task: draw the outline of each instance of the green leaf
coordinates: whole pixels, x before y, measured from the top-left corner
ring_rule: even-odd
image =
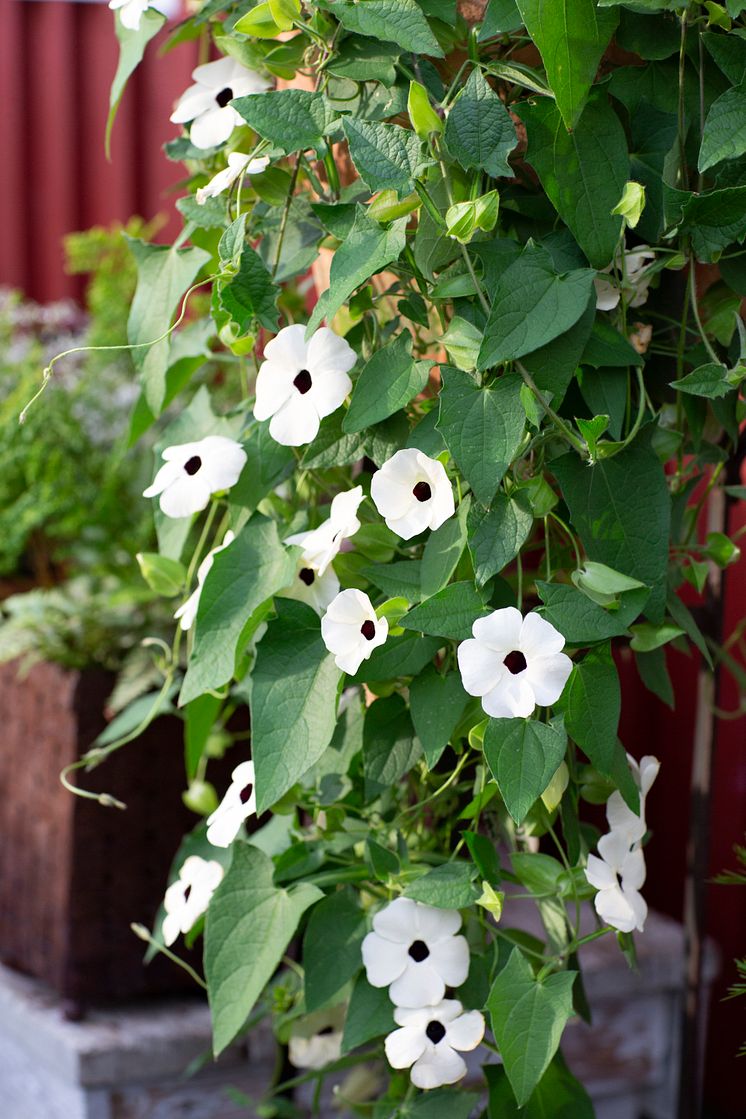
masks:
[[[358,432],[388,417],[401,409],[414,397],[422,391],[427,383],[430,366],[430,362],[415,362],[412,357],[412,335],[405,330],[385,346],[376,351],[364,367],[354,386],[349,409],[345,415],[342,426],[344,431],[350,433]]]
[[[318,617],[311,607],[299,602],[281,599],[276,602],[277,618],[271,622],[258,648],[251,695],[252,752],[256,773],[257,812],[261,813],[277,801],[321,756],[331,741],[336,723],[337,690],[341,674],[321,637]]]
[[[641,366],[644,360],[612,324],[603,319],[598,319],[593,322],[593,326],[582,354],[581,363],[597,369],[606,367],[619,368],[631,365]]]
[[[721,252],[733,242],[741,243],[746,235],[746,185],[713,190],[698,194],[678,190],[664,184],[664,203],[668,228],[677,227],[681,233],[690,233],[693,250],[698,260],[708,263],[717,260]]]
[[[582,113],[600,61],[618,24],[618,11],[600,11],[593,0],[517,0],[518,7],[529,35],[541,54],[550,84],[565,126],[569,130],[575,127]]]
[[[312,314],[307,329],[308,333],[313,332],[325,317],[329,320],[361,284],[388,265],[397,260],[406,243],[406,226],[409,218],[404,217],[392,223],[388,228],[384,228],[368,216],[363,207],[359,206],[351,232],[335,252],[330,271],[330,286],[320,297]]]
[[[295,574],[295,561],[290,550],[285,548],[279,539],[276,522],[255,515],[245,526],[230,547],[216,555],[203,587],[198,610],[194,645],[179,700],[182,705],[207,691],[219,689],[231,679],[237,655],[242,651],[239,646],[241,635],[252,614],[269,598],[290,584]]]
[[[419,1094],[409,1102],[402,1105],[399,1111],[399,1119],[469,1119],[480,1100],[479,1094],[458,1089],[439,1088]]]
[[[477,618],[489,613],[489,609],[484,603],[471,581],[452,583],[411,610],[401,618],[399,624],[406,629],[416,630],[429,635],[445,637],[460,641],[471,637],[472,625]]]
[[[413,127],[418,136],[423,140],[427,140],[432,133],[439,134],[443,129],[443,122],[432,106],[428,93],[424,86],[415,80],[410,80],[407,108],[408,114]]]
[[[364,441],[359,434],[346,434],[342,428],[344,413],[339,410],[322,420],[318,436],[307,447],[301,460],[301,466],[305,469],[323,470],[336,465],[349,465],[364,457]]]
[[[261,258],[250,245],[244,244],[240,253],[240,264],[237,274],[227,283],[221,286],[220,299],[223,307],[231,316],[242,334],[247,332],[256,319],[266,330],[277,331],[279,318],[277,307],[277,300],[280,290],[273,281]]]
[[[670,382],[670,386],[682,392],[696,396],[711,399],[725,396],[732,392],[735,385],[729,382],[727,370],[725,366],[715,363],[708,363],[698,367],[681,379]]]
[[[642,611],[649,596],[648,587],[623,593],[620,602],[615,602],[615,609],[609,611],[574,587],[564,584],[547,583],[537,579],[536,585],[538,593],[545,605],[540,611],[541,615],[563,634],[568,645],[587,646],[626,633],[628,627]]]
[[[443,367],[438,427],[457,465],[473,489],[476,500],[488,507],[500,483],[522,442],[526,419],[520,398],[521,378],[513,373],[496,379],[488,388],[482,388],[472,376],[452,367]]]
[[[489,1088],[489,1099],[487,1119],[596,1119],[593,1104],[585,1088],[571,1073],[558,1052],[523,1108],[518,1108],[504,1068],[497,1065],[486,1065],[484,1069]]]
[[[514,124],[502,101],[492,89],[478,68],[474,68],[468,80],[449,112],[445,132],[445,140],[450,153],[466,169],[482,170],[494,178],[513,174],[506,158],[515,148],[518,142]]]
[[[624,131],[606,96],[599,95],[590,101],[577,125],[571,133],[567,132],[556,106],[546,99],[540,99],[534,104],[521,104],[519,114],[526,125],[528,141],[527,160],[534,167],[554,207],[565,222],[593,267],[602,269],[612,260],[622,230],[622,218],[611,213],[619,200],[630,175],[630,166]]]
[[[382,564],[363,568],[361,574],[381,590],[389,597],[404,597],[410,602],[418,601],[421,597],[420,581],[421,571],[421,562],[417,560],[406,560],[393,563]]]
[[[390,1032],[395,1028],[393,1016],[393,1006],[388,996],[388,988],[373,988],[368,982],[365,974],[361,973],[356,980],[352,990],[346,1016],[342,1042],[342,1054],[346,1054],[372,1040]]]
[[[572,453],[556,460],[551,465],[570,510],[572,521],[590,559],[602,563],[651,587],[651,592],[646,611],[651,621],[662,621],[666,592],[670,518],[670,499],[663,467],[652,450],[637,441],[610,459],[588,466]],[[631,493],[635,493],[635,501],[628,500]]]
[[[237,98],[231,104],[253,130],[287,154],[321,146],[325,135],[335,117],[322,94],[296,89],[269,91]]]
[[[460,676],[456,671],[443,675],[431,664],[418,676],[413,679],[409,687],[410,710],[415,731],[421,742],[428,768],[432,769],[438,762],[462,715],[469,698],[461,683]]]
[[[197,775],[198,767],[222,704],[223,700],[209,692],[192,700],[185,708],[185,757],[187,780],[192,781]]]
[[[431,597],[447,584],[456,568],[466,545],[466,520],[470,504],[468,498],[462,501],[455,518],[451,518],[428,537],[421,562],[421,579],[420,588],[422,597]]]
[[[357,674],[350,681],[354,683],[363,683],[388,680],[403,676],[412,676],[418,674],[430,661],[443,644],[441,639],[430,637],[424,637],[415,632],[407,632],[400,636],[389,637],[384,645],[376,649],[368,660],[364,662]]]
[[[570,329],[585,312],[593,288],[594,272],[589,269],[578,269],[559,275],[547,250],[529,241],[518,259],[502,273],[492,294],[492,306],[479,356],[478,368],[485,369],[522,356],[538,349]]]
[[[180,561],[155,553],[138,553],[136,557],[141,574],[148,585],[155,593],[168,597],[175,596],[183,590],[187,573],[185,567]]]
[[[118,66],[111,87],[109,99],[109,109],[105,132],[105,153],[108,160],[111,156],[110,147],[112,130],[118,108],[128,81],[141,62],[147,45],[157,34],[166,23],[166,16],[151,8],[142,13],[139,28],[135,30],[125,28],[118,14],[115,20],[115,31],[120,47]]]
[[[448,862],[434,868],[410,884],[405,891],[405,897],[439,908],[450,909],[460,909],[473,905],[480,892],[473,882],[478,871],[473,864],[462,862]]]
[[[516,0],[488,0],[483,23],[479,33],[478,39],[480,43],[500,33],[514,31],[522,26],[522,18],[516,4]]]
[[[231,516],[231,526],[236,532],[240,529],[250,513],[254,512],[259,504],[286,476],[296,461],[291,448],[279,444],[269,435],[269,422],[254,422],[243,444],[247,457],[247,462],[237,483],[229,492],[228,503]]]
[[[198,247],[176,249],[170,246],[148,244],[138,239],[126,237],[127,242],[136,262],[138,275],[137,286],[130,310],[127,329],[129,343],[133,346],[132,359],[140,373],[146,402],[156,418],[163,408],[166,392],[166,375],[170,360],[171,336],[162,337],[169,329],[173,315],[184,294],[193,283],[197,275],[210,258],[210,254]]]
[[[477,360],[483,336],[482,331],[469,321],[458,316],[454,316],[451,320],[447,330],[441,339],[450,359],[459,369],[470,372],[476,369]]]
[[[596,768],[607,777],[613,774],[619,720],[621,709],[621,691],[618,674],[608,645],[589,652],[583,660],[576,664],[566,688],[564,698],[565,723],[568,735],[578,744]]]
[[[732,160],[746,153],[746,87],[742,84],[725,92],[712,103],[705,121],[698,161],[698,168],[701,173],[723,160]]]
[[[361,943],[367,931],[365,915],[353,890],[346,888],[326,897],[315,906],[310,916],[303,941],[304,993],[306,1012],[313,1012],[331,1003],[361,968]]]
[[[572,1014],[572,989],[577,972],[563,972],[552,974],[542,982],[537,982],[530,965],[518,948],[514,948],[507,963],[495,980],[487,1002],[494,1034],[501,1054],[505,1071],[520,1108],[527,1103],[557,1050],[565,1024]]]
[[[532,512],[524,494],[517,494],[514,498],[499,492],[493,499],[489,511],[473,504],[467,519],[468,542],[478,586],[482,586],[494,575],[499,573],[515,558],[531,532],[534,520]]]
[[[386,698],[378,699],[367,708],[363,733],[363,765],[365,777],[365,794],[368,799],[375,799],[398,782],[412,767],[421,755],[421,746],[414,734],[410,717],[404,700],[401,695],[396,694]]]
[[[700,36],[708,51],[718,66],[734,86],[740,86],[746,79],[746,39],[738,35],[724,35],[712,32],[706,32]]]
[[[659,698],[672,710],[675,708],[675,697],[672,682],[667,668],[665,648],[660,648],[647,653],[635,653],[635,660],[640,677],[645,687]]]
[[[506,806],[516,823],[520,826],[534,803],[546,788],[564,757],[567,741],[566,735],[561,727],[524,719],[490,719],[484,737],[484,753],[491,772],[497,783]]]
[[[309,883],[302,883],[289,892],[273,886],[273,862],[256,847],[238,842],[233,845],[231,865],[211,901],[205,924],[204,964],[212,1016],[214,1053],[217,1057],[234,1039],[242,1028],[252,1008],[280,962],[304,912],[324,894]]]
[[[402,50],[443,58],[443,53],[421,9],[414,0],[366,0],[362,4],[346,0],[329,0],[329,9],[346,29],[379,40],[396,43]]]
[[[396,125],[368,121],[349,117],[344,119],[344,130],[348,141],[350,155],[361,178],[371,191],[392,190],[401,195],[406,195],[414,189],[413,181],[427,162],[422,153],[422,145],[415,132]]]

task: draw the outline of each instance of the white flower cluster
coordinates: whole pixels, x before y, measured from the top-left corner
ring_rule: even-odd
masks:
[[[640,814],[636,814],[626,805],[619,791],[613,792],[607,803],[606,813],[610,831],[598,841],[599,857],[590,854],[585,872],[588,882],[598,891],[594,900],[596,911],[604,922],[622,932],[643,931],[647,913],[647,905],[640,892],[645,881],[646,871],[642,842],[647,829],[645,814],[646,798],[660,768],[659,760],[652,756],[644,756],[639,764],[628,754],[628,759],[640,792]]]
[[[162,922],[162,936],[167,947],[173,944],[180,933],[185,934],[189,932],[197,921],[206,911],[213,894],[223,878],[224,870],[218,861],[206,860],[198,856],[189,856],[185,860],[180,869],[178,878],[166,889],[163,905],[166,914]]]
[[[627,297],[627,305],[632,308],[640,307],[647,301],[652,275],[647,266],[655,259],[655,254],[644,245],[632,252],[617,252],[614,261],[595,276],[594,283],[596,294],[596,309],[609,312],[617,307],[621,299],[622,289],[611,277],[612,272],[623,273],[623,288]]]
[[[373,917],[373,930],[363,940],[362,954],[368,980],[373,987],[389,987],[389,996],[395,1005],[394,1018],[398,1027],[385,1039],[385,1052],[391,1067],[410,1070],[411,1081],[417,1088],[430,1089],[457,1082],[466,1075],[467,1067],[460,1053],[476,1049],[484,1036],[485,1020],[479,1011],[465,1012],[460,1001],[445,997],[447,987],[458,987],[466,980],[469,968],[469,952],[466,938],[458,933],[461,923],[459,911],[439,909],[400,896]]]

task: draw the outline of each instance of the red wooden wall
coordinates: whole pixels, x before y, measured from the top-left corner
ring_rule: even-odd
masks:
[[[0,150],[3,164],[0,176],[0,207],[3,229],[0,239],[0,285],[14,285],[39,302],[79,294],[79,279],[64,274],[61,238],[65,233],[138,215],[147,218],[174,213],[168,191],[180,178],[181,167],[165,160],[161,145],[179,132],[168,120],[174,101],[190,82],[190,73],[196,61],[193,45],[182,46],[160,59],[154,56],[163,34],[149,45],[145,60],[127,88],[114,128],[111,163],[104,155],[104,131],[108,108],[108,90],[117,65],[118,48],[113,29],[113,13],[101,3],[72,3],[43,0],[0,0],[1,23],[0,50]],[[165,239],[170,231],[167,226],[158,236]]]
[[[0,213],[4,219],[0,243],[0,285],[13,284],[40,302],[80,294],[79,279],[64,274],[61,238],[67,232],[136,215],[149,219],[160,213],[171,218],[160,235],[165,240],[177,227],[170,190],[180,178],[180,167],[165,160],[161,145],[178,131],[167,121],[174,101],[186,86],[196,60],[194,46],[184,45],[161,60],[153,56],[159,40],[149,46],[145,61],[128,86],[115,126],[110,163],[102,150],[109,88],[119,51],[113,33],[113,15],[105,5],[37,0],[0,0],[2,34],[0,40],[0,150],[4,162],[0,176]],[[672,654],[678,707],[672,714],[641,687],[632,664],[621,664],[625,691],[622,739],[633,754],[656,753],[663,762],[663,772],[650,799],[649,816],[655,839],[648,848],[649,876],[646,893],[651,905],[679,918],[682,908],[697,662]],[[744,1115],[741,1071],[733,1055],[746,1036],[746,999],[724,1004],[721,1000],[732,974],[731,958],[746,954],[746,889],[712,886],[709,892],[711,934],[722,948],[724,970],[713,999],[707,1071],[708,1099],[729,1119]],[[714,779],[714,823],[710,866],[712,875],[733,864],[731,848],[746,832],[746,766],[744,762],[744,719],[720,724]],[[746,564],[745,560],[729,576],[726,633],[746,614]],[[726,682],[723,700],[726,707],[738,704],[733,682]],[[746,522],[746,513],[739,512],[733,530]]]

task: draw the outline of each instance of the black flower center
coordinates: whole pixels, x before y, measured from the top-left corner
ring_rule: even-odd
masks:
[[[318,1036],[326,1036],[330,1035],[334,1032],[332,1027],[333,1026],[329,1025],[318,1031]]]
[[[300,394],[305,394],[312,388],[312,380],[310,372],[306,369],[301,369],[294,379],[293,383]]]
[[[419,502],[426,502],[431,498],[432,494],[431,488],[428,482],[424,481],[419,481],[414,487],[412,493]]]
[[[439,1020],[431,1020],[428,1024],[425,1031],[428,1038],[433,1044],[438,1044],[444,1037],[446,1033],[445,1028]]]
[[[527,666],[527,662],[523,653],[517,650],[513,650],[505,657],[503,662],[511,674],[515,675],[520,673],[525,670]]]
[[[426,943],[419,939],[413,942],[408,949],[408,953],[415,962],[421,962],[428,958],[430,951]]]
[[[360,629],[361,634],[369,641],[375,637],[375,631],[376,633],[375,624],[370,620],[366,620],[362,625]]]
[[[300,580],[307,586],[311,586],[315,579],[315,574],[313,570],[309,568],[302,568],[299,573]]]
[[[192,891],[192,885],[187,885],[184,891],[183,898],[185,904],[188,900]]]
[[[202,459],[196,455],[190,458],[184,465],[184,469],[187,474],[191,476],[195,475],[200,469],[202,465]]]
[[[249,800],[252,794],[253,790],[253,783],[250,782],[243,788],[240,794],[240,800],[242,804],[246,804]]]
[[[233,98],[233,90],[229,87],[225,87],[216,95],[215,99],[219,107],[222,108],[226,106]]]

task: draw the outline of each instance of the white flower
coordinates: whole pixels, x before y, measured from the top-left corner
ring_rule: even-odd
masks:
[[[197,204],[202,205],[210,198],[216,197],[231,187],[234,182],[244,173],[248,175],[259,174],[269,165],[269,160],[266,156],[250,160],[250,156],[237,152],[231,152],[227,158],[227,167],[216,174],[205,186],[198,189],[195,196]]]
[[[318,1070],[335,1061],[341,1056],[342,1036],[342,1031],[335,1031],[330,1028],[322,1031],[310,1038],[290,1036],[288,1047],[288,1056],[291,1064],[295,1067],[301,1069],[305,1068]]]
[[[457,910],[442,910],[400,896],[373,917],[373,929],[362,942],[362,955],[369,983],[376,988],[390,985],[389,996],[396,1006],[416,1008],[440,1002],[444,997],[446,986],[459,987],[466,979],[469,968],[469,953],[467,941],[463,935],[456,935],[461,925],[461,917]]]
[[[301,557],[292,584],[279,593],[283,596],[306,603],[312,607],[319,615],[323,615],[340,591],[340,584],[334,570],[330,568],[321,574]]]
[[[468,1069],[459,1052],[474,1050],[484,1037],[485,1023],[482,1014],[475,1010],[464,1012],[459,1000],[446,999],[436,1005],[415,1009],[397,1008],[394,1013],[395,1021],[400,1027],[385,1038],[385,1052],[390,1065],[397,1069],[411,1068],[411,1081],[419,1089],[432,1089],[462,1080]]]
[[[120,22],[124,28],[135,31],[139,29],[143,14],[148,10],[151,5],[151,0],[109,0],[108,7],[113,11],[119,10]]]
[[[225,848],[229,846],[238,834],[244,821],[256,812],[256,795],[254,781],[254,763],[249,760],[238,765],[233,771],[231,784],[217,809],[207,819],[207,839],[214,846]]]
[[[607,803],[607,815],[610,831],[598,841],[599,857],[589,854],[585,873],[588,881],[598,892],[594,899],[595,910],[605,922],[622,932],[643,931],[648,907],[639,892],[645,881],[646,869],[641,842],[647,830],[645,816],[646,798],[661,766],[657,758],[644,755],[639,764],[631,756],[627,755],[636,782],[640,791],[640,813],[635,813],[627,806],[618,790],[611,795]]]
[[[294,1024],[294,1031],[288,1041],[288,1054],[290,1062],[297,1068],[306,1068],[318,1070],[340,1058],[343,1034],[342,1028],[346,1011],[342,1005],[326,1010],[319,1011]]]
[[[372,476],[371,496],[379,513],[383,516],[389,529],[404,539],[409,539],[428,529],[435,530],[454,514],[455,507],[452,487],[443,465],[415,448],[399,450]]]
[[[339,408],[353,385],[347,373],[355,365],[356,355],[347,342],[325,326],[317,330],[306,344],[304,325],[296,324],[283,328],[265,347],[265,359],[258,371],[254,417],[259,421],[271,418],[269,430],[273,439],[283,445],[298,446],[311,442],[317,435],[321,420]]]
[[[386,618],[378,618],[368,596],[358,589],[347,589],[339,593],[329,606],[321,622],[321,633],[327,650],[335,655],[335,662],[338,668],[351,675],[355,674],[364,660],[368,659],[376,647],[385,643],[388,633],[388,622]]]
[[[635,251],[624,253],[624,289],[629,292],[628,306],[635,308],[644,304],[647,300],[652,275],[646,272],[647,264],[655,259],[655,254],[644,246]],[[613,310],[620,302],[621,290],[614,281],[605,278],[604,274],[609,274],[613,269],[620,273],[622,269],[622,255],[617,253],[614,262],[598,273],[594,281],[596,292],[596,308],[605,311]]]
[[[572,660],[562,652],[565,642],[561,634],[547,621],[535,613],[529,613],[524,619],[516,608],[507,606],[475,621],[472,628],[473,638],[462,642],[458,649],[458,662],[464,688],[471,695],[481,697],[484,712],[494,718],[530,717],[536,705],[547,706],[558,700],[572,670]]]
[[[168,946],[174,943],[180,933],[188,933],[196,922],[206,911],[212,896],[222,879],[224,871],[220,863],[212,860],[206,860],[198,856],[188,856],[179,870],[179,878],[167,888],[163,903],[166,914],[162,923],[162,932],[164,943]]]
[[[645,813],[646,798],[656,778],[660,768],[660,762],[654,756],[644,756],[639,763],[628,753],[627,758],[640,794],[640,814],[634,813],[625,802],[620,792],[616,789],[608,799],[606,807],[607,820],[611,831],[625,832],[631,843],[640,841],[644,836],[647,829]]]
[[[181,630],[188,631],[195,621],[203,586],[206,578],[213,565],[214,557],[220,552],[226,549],[235,539],[235,534],[229,530],[225,534],[222,544],[213,548],[201,562],[197,572],[197,587],[191,595],[174,614],[174,619],[180,619]]]
[[[195,83],[180,98],[170,118],[171,122],[181,124],[191,122],[190,139],[194,146],[201,149],[210,149],[228,140],[235,127],[242,124],[243,120],[230,103],[234,99],[248,94],[264,92],[270,85],[267,81],[232,58],[225,57],[196,67],[192,74]]]
[[[611,831],[599,840],[598,847],[601,858],[589,854],[585,874],[588,881],[598,892],[594,899],[595,909],[603,921],[622,932],[643,931],[648,908],[639,891],[644,883],[646,874],[644,855],[641,847],[637,845],[631,848],[628,835],[622,831]]]
[[[241,445],[234,440],[221,436],[209,436],[199,441],[171,446],[162,451],[164,463],[158,471],[153,482],[144,492],[143,496],[148,497],[160,496],[160,508],[166,516],[174,518],[189,516],[204,509],[213,493],[228,489],[236,483],[247,460],[246,453]]]
[[[354,535],[362,527],[356,513],[364,497],[362,487],[358,486],[353,489],[336,495],[331,504],[329,516],[321,525],[311,531],[295,534],[285,539],[285,543],[300,546],[303,550],[303,558],[307,565],[323,575],[330,563],[339,552],[343,542]]]

